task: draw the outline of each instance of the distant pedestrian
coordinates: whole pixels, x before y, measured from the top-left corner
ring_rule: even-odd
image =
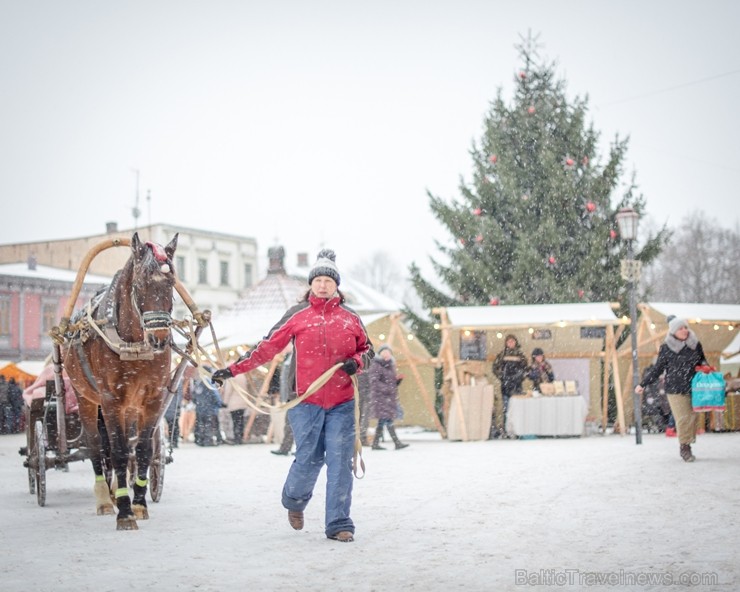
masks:
[[[247,374],[237,376],[231,381],[227,381],[223,386],[221,390],[222,398],[231,419],[233,435],[232,440],[233,444],[238,445],[243,444],[245,425],[245,412],[249,407],[245,397],[247,386]]]
[[[647,386],[657,381],[665,371],[665,390],[672,413],[675,420],[681,458],[687,463],[695,460],[691,447],[696,438],[696,414],[693,410],[691,398],[691,385],[697,366],[708,365],[701,343],[685,319],[673,318],[669,323],[665,342],[660,347],[656,364],[646,373],[634,391],[640,397]]]
[[[193,386],[193,399],[196,409],[195,434],[195,443],[200,446],[217,446],[224,442],[221,435],[218,414],[219,410],[225,406],[219,394],[218,389],[209,383],[201,379],[196,379]]]
[[[12,411],[9,400],[8,393],[8,383],[4,375],[0,375],[0,433],[10,433],[10,427],[12,420]]]
[[[398,413],[399,405],[398,386],[402,379],[397,370],[396,364],[390,345],[384,344],[378,350],[378,354],[373,360],[369,370],[371,407],[372,415],[377,418],[378,422],[372,446],[372,450],[385,450],[379,443],[385,427],[394,443],[396,451],[410,446],[401,442],[396,433],[393,423]]]
[[[8,401],[11,412],[10,425],[10,433],[19,433],[21,429],[23,406],[23,391],[17,384],[15,378],[10,378],[8,385]]]

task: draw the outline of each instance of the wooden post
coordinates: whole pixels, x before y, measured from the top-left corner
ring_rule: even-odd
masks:
[[[452,386],[452,396],[456,402],[456,406],[461,424],[461,430],[463,442],[468,440],[467,428],[459,392],[459,384],[456,366],[450,333],[450,325],[445,308],[438,308],[431,311],[440,316],[442,336],[442,343],[440,349],[439,356],[442,360],[447,362],[448,370],[443,372],[445,377],[449,376]],[[446,413],[446,419],[450,418]]]

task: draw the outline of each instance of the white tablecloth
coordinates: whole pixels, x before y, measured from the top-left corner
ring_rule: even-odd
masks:
[[[585,400],[580,396],[545,396],[524,398],[514,397],[510,398],[507,416],[506,429],[509,434],[521,436],[528,435],[557,436],[579,436],[583,434],[587,407]]]

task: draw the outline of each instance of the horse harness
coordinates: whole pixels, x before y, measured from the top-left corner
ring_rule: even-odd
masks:
[[[152,347],[148,340],[133,342],[127,342],[122,339],[118,331],[117,320],[118,304],[115,297],[121,274],[120,269],[115,275],[110,285],[96,293],[84,309],[77,312],[71,320],[70,329],[65,336],[76,350],[83,370],[90,384],[97,390],[96,382],[82,345],[93,336],[93,330],[101,337],[109,348],[117,354],[122,361],[153,360],[155,355],[162,352]],[[172,317],[168,311],[141,311],[136,300],[137,293],[134,285],[131,291],[131,300],[145,334],[152,331],[172,327]]]

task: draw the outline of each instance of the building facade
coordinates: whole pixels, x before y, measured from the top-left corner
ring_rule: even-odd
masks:
[[[166,224],[157,224],[138,228],[139,237],[144,241],[151,241],[165,245],[178,233],[178,242],[175,258],[175,267],[181,282],[187,289],[200,309],[208,309],[217,314],[230,308],[256,281],[258,273],[256,240],[248,237],[213,232]],[[72,239],[41,241],[0,246],[0,263],[10,263],[25,262],[32,258],[40,265],[76,271],[91,248],[108,239],[125,238],[130,240],[134,230],[119,231],[115,223],[108,223],[104,234]],[[91,262],[88,273],[111,277],[123,266],[129,256],[128,248],[115,247],[101,252]],[[174,312],[176,318],[182,318],[188,311],[178,297]]]
[[[48,332],[60,322],[63,312],[69,301],[77,272],[37,264],[32,257],[28,262],[20,263],[0,264],[0,359],[11,361],[44,360],[51,352],[53,346]],[[109,283],[109,278],[92,274],[88,275],[77,300],[75,308],[80,308],[94,295],[96,291]]]

